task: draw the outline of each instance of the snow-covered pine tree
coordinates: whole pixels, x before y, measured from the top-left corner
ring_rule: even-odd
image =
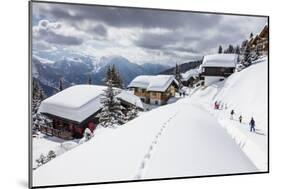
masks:
[[[64,80],[60,79],[59,84],[59,91],[62,91],[63,89],[63,81]]]
[[[45,96],[43,90],[39,84],[39,83],[34,80],[33,80],[32,84],[33,82],[32,89],[33,87],[32,94],[32,129],[34,134],[39,130],[40,126],[50,126],[52,121],[50,119],[43,115],[38,112],[39,107],[42,101],[44,100]]]
[[[181,88],[182,84],[181,80],[182,78],[180,71],[180,66],[177,64],[176,64],[174,72],[174,76],[176,80],[177,80],[179,84],[179,88]]]
[[[34,80],[33,79],[32,86],[32,119],[32,128],[33,132],[35,132],[39,129],[40,117],[37,113],[42,100],[43,100],[45,95],[44,95],[43,91],[40,86],[39,83]]]
[[[123,81],[120,74],[118,70],[116,70],[115,74],[114,72],[114,77],[116,78],[113,78],[113,82],[114,80],[115,79],[115,87],[120,88],[120,89],[124,88]]]
[[[92,84],[92,80],[90,74],[88,77],[88,84],[91,85]]]
[[[220,45],[218,50],[218,54],[222,54],[223,50],[222,46]]]
[[[227,49],[226,52],[226,53],[231,54],[235,52],[233,45],[230,44]]]
[[[243,63],[246,67],[247,66],[251,65],[252,61],[251,54],[250,46],[248,45],[247,45],[244,52],[243,57]]]
[[[236,61],[240,62],[240,55],[241,51],[240,53],[240,48],[238,44],[235,49],[235,54],[237,54],[238,60]]]
[[[118,91],[117,90],[113,88],[113,84],[111,80],[110,79],[107,83],[107,87],[104,91],[103,97],[101,99],[101,103],[103,106],[103,107],[99,115],[99,120],[100,124],[104,127],[112,127],[125,123],[125,117],[122,111],[123,107],[118,99],[115,97],[118,93]]]
[[[138,112],[139,112],[136,105],[131,105],[128,109],[127,116],[126,116],[128,121],[133,119],[137,117],[138,116]]]
[[[250,37],[250,39],[253,38],[253,33],[250,33],[249,39]]]
[[[110,79],[112,80],[113,87],[119,88],[122,89],[123,87],[123,82],[121,76],[119,72],[116,68],[114,64],[111,66],[111,75]]]

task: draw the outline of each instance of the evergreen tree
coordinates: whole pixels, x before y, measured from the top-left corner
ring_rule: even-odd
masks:
[[[88,84],[91,85],[92,84],[92,80],[90,74],[88,77]]]
[[[64,80],[60,79],[59,84],[59,91],[62,91],[63,89],[63,81]]]
[[[240,54],[240,48],[238,44],[235,49],[235,54],[241,55]]]
[[[247,45],[244,52],[243,57],[243,63],[246,67],[247,66],[251,65],[252,60],[251,59],[251,54],[250,47],[251,46]]]
[[[40,126],[51,126],[52,121],[48,118],[42,114],[39,113],[38,110],[41,103],[44,100],[45,96],[45,95],[39,83],[34,80],[33,79],[32,86],[32,128],[33,134],[36,134],[37,132],[40,128]]]
[[[253,37],[253,33],[250,33],[250,39]]]
[[[182,77],[180,71],[180,66],[177,64],[176,64],[174,72],[174,76],[176,80],[177,80],[179,84],[179,88],[181,88],[181,81]]]
[[[240,62],[240,48],[238,44],[235,49],[235,54],[237,54],[237,61]]]
[[[137,117],[138,115],[138,109],[136,105],[131,105],[128,109],[127,115],[127,119],[128,121],[133,119]]]
[[[244,54],[245,51],[248,44],[248,40],[244,40],[241,44],[241,47],[240,54]]]
[[[227,49],[226,53],[231,54],[233,54],[235,51],[233,45],[229,45]]]
[[[107,127],[112,127],[125,123],[125,117],[122,111],[124,109],[121,105],[119,100],[114,97],[118,94],[117,93],[116,89],[113,88],[113,84],[111,80],[110,79],[107,83],[107,87],[104,91],[103,97],[101,99],[101,103],[103,106],[103,107],[100,114],[99,115],[99,121],[102,126]]]
[[[113,87],[120,88],[122,89],[123,87],[123,82],[121,77],[117,69],[116,70],[114,63],[113,65],[108,67],[106,74],[105,83],[106,83],[110,80],[112,83]]]
[[[115,83],[115,87],[122,89],[124,88],[123,81],[120,74],[118,70],[116,70],[115,76],[116,80]]]
[[[222,54],[223,53],[223,49],[221,45],[220,44],[218,51],[219,54]]]
[[[34,80],[32,82],[32,129],[35,134],[39,129],[41,123],[43,119],[41,115],[38,112],[39,107],[45,96],[43,91],[39,83]]]

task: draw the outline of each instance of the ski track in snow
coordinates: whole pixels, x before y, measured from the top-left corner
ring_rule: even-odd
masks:
[[[161,127],[158,133],[155,135],[154,139],[149,147],[149,148],[142,161],[138,169],[138,173],[136,174],[135,179],[141,179],[143,176],[145,172],[147,165],[153,154],[153,151],[158,143],[162,134],[165,130],[168,124],[179,112],[179,109],[174,115],[167,119],[167,120]]]

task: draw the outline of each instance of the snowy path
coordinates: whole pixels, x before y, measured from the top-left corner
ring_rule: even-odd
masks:
[[[175,116],[171,122],[167,123],[165,132],[161,136],[161,138],[154,147],[154,151],[149,161],[146,162],[147,169],[143,174],[142,178],[161,178],[187,176],[189,176],[232,173],[251,172],[257,171],[257,169],[241,150],[234,140],[229,137],[225,130],[221,127],[216,119],[199,105],[190,103],[190,101],[184,99],[185,103],[182,103],[179,113]]]
[[[145,155],[142,161],[139,169],[137,174],[135,178],[137,179],[141,179],[142,178],[147,166],[146,166],[151,157],[153,153],[153,150],[158,143],[161,136],[165,130],[170,121],[176,116],[177,116],[178,112],[177,112],[167,120],[162,126],[149,147],[148,151]]]
[[[256,168],[226,131],[221,127],[216,119],[201,107],[190,103],[190,98],[185,98],[177,101],[176,103],[157,108],[146,113],[117,129],[98,129],[95,134],[95,137],[88,142],[58,157],[34,171],[34,186],[58,184],[84,183],[91,182],[104,182],[126,180],[187,176],[196,176],[206,174],[221,174],[258,171]]]

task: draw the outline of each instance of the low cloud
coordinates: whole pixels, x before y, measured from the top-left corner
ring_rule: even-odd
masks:
[[[67,31],[67,28],[63,28],[63,24],[56,22],[51,22],[48,20],[40,20],[37,26],[33,26],[33,33],[34,39],[39,41],[43,41],[46,43],[54,44],[59,45],[80,45],[83,43],[83,39],[80,35],[71,34],[71,32]]]
[[[216,52],[219,45],[225,47],[231,44],[238,45],[249,36],[252,31],[256,35],[267,22],[267,17],[255,17],[217,14],[206,14],[191,12],[144,9],[135,9],[111,7],[81,5],[59,4],[39,3],[33,2],[33,18],[34,22],[33,31],[33,35],[34,47],[46,51],[63,46],[65,51],[86,51],[92,55],[110,55],[114,53],[118,53],[122,56],[136,60],[140,63],[142,60],[155,62],[160,61],[169,62],[173,61],[197,59],[203,55]]]

